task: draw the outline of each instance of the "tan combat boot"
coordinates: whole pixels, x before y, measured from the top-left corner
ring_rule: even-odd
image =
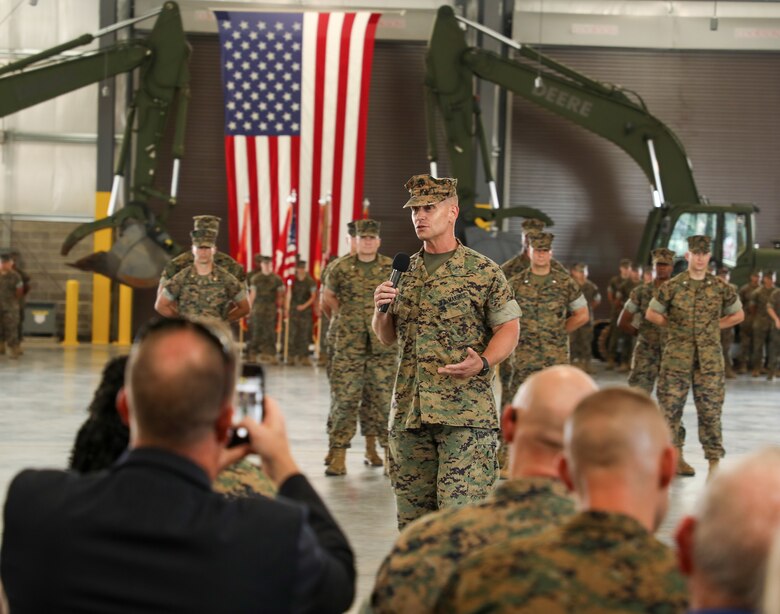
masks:
[[[614,358],[611,357],[607,359],[606,370],[613,370],[615,367],[615,362]]]
[[[707,482],[711,479],[717,470],[719,465],[719,459],[709,459],[709,466],[707,478]]]
[[[337,476],[346,475],[347,472],[345,462],[346,452],[346,448],[334,448],[332,451],[331,462],[325,470],[325,476]]]
[[[6,347],[5,342],[0,342],[0,355],[4,355],[6,352]]]
[[[333,449],[334,448],[330,447],[326,456],[324,460],[324,465],[326,466],[330,465],[332,459],[333,453]]]
[[[725,377],[728,379],[734,379],[736,378],[736,374],[734,370],[731,365],[727,364],[726,363],[725,370]]]
[[[376,447],[376,436],[366,436],[366,447],[364,461],[366,465],[374,467],[383,467],[383,459],[377,454]]]
[[[678,456],[677,469],[676,474],[682,476],[694,476],[695,472],[694,468],[688,464],[685,460],[683,456],[682,450],[678,448]]]
[[[12,359],[17,359],[21,356],[21,352],[19,347],[18,345],[16,346],[9,346],[9,357]]]
[[[740,375],[745,374],[747,373],[748,369],[748,367],[746,363],[742,363],[735,372]]]
[[[752,371],[752,377],[759,377],[761,373],[761,369],[757,368],[754,368]]]

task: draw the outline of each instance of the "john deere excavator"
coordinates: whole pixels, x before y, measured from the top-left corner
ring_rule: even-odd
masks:
[[[182,156],[189,91],[188,63],[191,50],[185,38],[178,5],[170,1],[152,13],[105,28],[94,34],[88,34],[10,64],[0,67],[0,117],[10,114],[112,76],[138,69],[138,83],[128,115],[111,194],[108,217],[78,226],[66,239],[61,249],[63,257],[80,240],[101,229],[114,228],[118,234],[110,252],[97,252],[72,264],[77,268],[95,272],[136,288],[154,287],[166,262],[179,251],[166,230],[165,223],[176,199],[180,160]],[[157,19],[151,32],[144,38],[130,39],[73,57],[62,57],[63,52],[89,44],[96,38],[156,15]],[[174,101],[178,104],[173,147],[174,166],[172,184],[169,191],[161,191],[155,185],[159,149]],[[132,155],[132,179],[129,185],[129,203],[118,211],[114,209]],[[152,198],[163,202],[156,211],[149,205]]]
[[[478,104],[473,95],[475,77],[494,83],[614,143],[635,160],[650,182],[654,202],[646,222],[636,258],[639,263],[649,263],[651,249],[665,246],[682,255],[687,249],[686,237],[693,234],[707,234],[713,238],[713,256],[718,262],[731,268],[731,280],[738,285],[746,282],[751,270],[762,268],[777,269],[780,265],[780,250],[755,247],[755,218],[758,208],[752,204],[711,205],[699,193],[683,145],[671,129],[650,113],[639,95],[619,87],[594,80],[544,55],[537,50],[509,39],[494,31],[455,15],[451,6],[443,6],[438,11],[426,57],[426,71],[429,159],[436,163],[435,108],[442,118],[452,174],[458,178],[458,192],[464,220],[472,226],[472,238],[486,233],[474,228],[475,220],[498,221],[510,216],[544,217],[527,208],[475,209],[476,153],[473,138],[479,138],[486,178],[491,179],[484,133],[480,124]],[[462,25],[475,28],[511,47],[519,56],[533,61],[534,66],[467,45]]]

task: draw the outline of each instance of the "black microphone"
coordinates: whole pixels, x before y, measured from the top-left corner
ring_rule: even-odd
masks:
[[[404,253],[397,253],[394,257],[392,264],[392,270],[390,280],[393,288],[397,287],[399,281],[402,274],[408,270],[410,263],[410,256]],[[388,303],[382,305],[378,310],[382,313],[387,313],[390,304]]]

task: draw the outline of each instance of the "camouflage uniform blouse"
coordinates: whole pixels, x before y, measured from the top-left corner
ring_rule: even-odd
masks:
[[[574,514],[574,503],[563,483],[556,479],[541,477],[529,477],[501,482],[489,498],[477,504],[445,509],[421,518],[403,531],[379,570],[371,600],[372,612],[389,614],[432,611],[456,566],[463,558],[489,545],[502,543],[511,537],[530,537]]]
[[[667,339],[662,354],[662,369],[691,372],[698,360],[700,370],[706,372],[724,371],[723,353],[721,348],[719,321],[721,317],[738,312],[743,307],[735,290],[730,284],[708,273],[698,282],[690,279],[689,272],[685,271],[661,285],[655,298],[651,299],[650,308],[668,318]]]
[[[565,327],[567,313],[587,306],[586,300],[579,285],[569,274],[551,269],[550,274],[543,276],[534,276],[529,268],[510,279],[509,284],[514,291],[516,299],[524,316],[515,356],[532,363],[549,364],[566,364],[569,360],[569,337]]]
[[[214,265],[210,275],[199,275],[194,266],[187,267],[176,274],[165,286],[163,291],[166,298],[177,303],[179,314],[184,317],[209,317],[226,320],[232,304],[240,301],[246,298],[245,285],[221,267]]]
[[[754,310],[754,325],[768,327],[772,322],[767,310],[771,294],[777,289],[774,285],[767,289],[763,284],[759,288],[753,291],[750,295],[750,303]]]
[[[651,283],[642,284],[634,288],[624,306],[625,310],[639,317],[638,336],[648,347],[655,348],[659,348],[665,341],[667,334],[666,327],[660,327],[648,321],[645,317],[646,311],[650,305],[651,300],[656,297],[661,286],[651,282]]]
[[[327,288],[335,294],[339,303],[338,319],[340,335],[334,338],[334,347],[336,351],[353,344],[353,339],[357,349],[368,347],[375,353],[395,352],[395,346],[387,347],[383,346],[374,333],[371,325],[374,309],[373,295],[377,286],[387,279],[392,266],[392,258],[378,254],[372,263],[360,263],[357,256],[348,256],[339,260],[329,269],[327,279]],[[367,347],[365,340],[367,334],[370,341]]]
[[[586,300],[589,313],[589,324],[593,324],[593,303],[596,302],[600,303],[602,298],[599,290],[595,283],[587,279],[581,287],[582,293]]]
[[[257,310],[260,311],[264,309],[269,310],[274,310],[276,306],[277,298],[284,289],[284,282],[278,274],[272,272],[266,275],[258,271],[253,273],[250,279],[250,288],[255,291],[255,297],[253,305],[253,311]]]
[[[194,263],[194,257],[191,251],[186,251],[169,261],[162,273],[160,282],[163,286],[169,280],[182,270],[190,266]],[[214,256],[214,264],[224,269],[242,283],[246,281],[246,272],[243,266],[228,255],[222,252],[217,251]]]
[[[636,520],[622,514],[587,511],[576,515],[562,525],[529,539],[516,539],[483,549],[465,560],[457,570],[440,605],[443,611],[461,613],[492,612],[563,614],[648,613],[660,614],[686,612],[687,592],[684,580],[678,571],[674,552],[659,541]]]
[[[466,347],[480,353],[484,351],[492,335],[492,328],[518,318],[521,313],[501,269],[490,259],[459,243],[453,255],[429,276],[424,265],[422,250],[412,256],[409,270],[401,277],[398,295],[391,305],[399,346],[400,365],[396,379],[389,422],[391,429],[413,429],[425,424],[436,424],[498,429],[498,419],[489,376],[458,379],[437,373],[438,367],[461,362],[467,356]]]

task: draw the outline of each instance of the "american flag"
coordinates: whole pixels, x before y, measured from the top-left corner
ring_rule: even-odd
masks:
[[[279,13],[215,11],[220,37],[225,107],[225,142],[231,253],[238,254],[245,207],[249,208],[250,231],[245,235],[250,245],[244,249],[250,266],[253,254],[274,254],[278,251],[287,199],[296,192],[295,214],[298,255],[307,261],[311,271],[317,270],[321,256],[316,247],[320,224],[320,200],[330,195],[332,205],[329,244],[322,249],[334,255],[345,249],[346,223],[361,216],[368,101],[375,32],[379,14],[365,12],[343,13]]]

